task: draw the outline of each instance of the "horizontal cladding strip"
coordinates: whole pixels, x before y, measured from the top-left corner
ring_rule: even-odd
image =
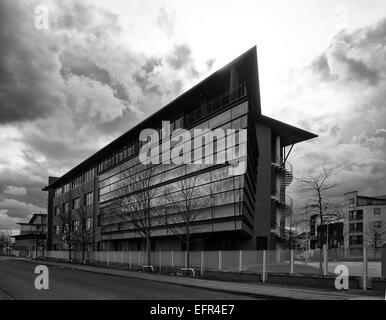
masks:
[[[208,225],[225,222],[235,222],[240,221],[244,223],[252,230],[253,230],[253,226],[252,225],[245,216],[246,215],[237,215],[237,216],[217,218],[218,219],[209,219],[192,222],[191,222],[190,226],[193,228],[197,226]],[[103,231],[103,226],[101,232],[102,236],[106,234],[123,233],[136,233],[140,232],[140,228],[127,229],[123,230],[105,231]],[[164,226],[155,226],[150,229],[154,230],[163,230],[173,228],[182,228],[184,227],[184,223],[178,223],[180,224],[175,224],[168,226],[162,225]]]
[[[111,175],[108,175],[108,171],[111,171],[118,168],[120,166],[126,162],[128,162],[134,160],[136,156],[137,157],[139,153],[137,153],[133,155],[131,159],[127,159],[124,161],[122,161],[119,163],[110,168],[103,173],[99,175],[100,184],[101,183],[102,183],[106,180],[111,178],[116,175],[120,173],[121,172],[114,173],[113,171]],[[248,113],[242,115],[238,118],[226,123],[225,124],[230,123],[233,121],[239,120],[243,118],[244,117],[248,116]],[[134,163],[133,165],[123,169],[125,170],[129,170],[129,169],[138,165],[140,164],[138,163]],[[215,130],[224,127],[224,124],[217,126],[216,128],[211,128],[211,130]],[[244,128],[235,128],[238,130],[248,128],[246,127]],[[234,128],[229,128],[232,129],[236,129]],[[107,175],[105,178],[104,175]]]
[[[183,175],[184,179],[186,179],[197,175],[220,168],[228,166],[228,164],[219,164],[217,165],[212,166],[214,167],[205,168],[200,171],[190,173],[184,176]],[[139,190],[136,193],[142,192],[156,188],[182,180],[181,176],[176,178],[163,182],[149,188]],[[108,203],[120,198],[122,198],[125,196],[121,196],[107,201],[100,201],[102,207],[103,206],[108,204]]]
[[[235,106],[249,100],[249,96],[246,96],[234,101],[226,106],[226,108],[221,109],[217,111],[217,112],[210,115],[196,123],[193,124],[183,129],[189,130],[195,128],[193,127],[197,125],[197,123],[203,122],[222,113],[223,112],[234,107]],[[104,174],[108,171],[114,169],[115,167],[128,160],[129,158],[124,161],[115,164],[110,167],[98,172],[99,177],[100,176]],[[131,156],[134,157],[138,156],[139,153],[137,153]],[[241,117],[245,115],[241,115],[240,117]],[[236,120],[237,118],[233,119]],[[249,113],[250,112],[246,113],[249,114]]]
[[[203,155],[201,159],[203,163],[194,163],[198,159],[193,159],[193,163],[188,164],[175,165],[174,163],[166,164],[161,163],[159,164],[154,164],[154,169],[163,168],[159,166],[173,166],[170,168],[164,168],[166,169],[155,173],[153,177],[160,176],[166,174],[171,171],[176,170],[183,167],[188,165],[192,166],[200,166],[204,165],[210,167],[219,164],[224,164],[230,161],[225,159],[225,154],[223,159],[217,159],[217,155],[222,153],[226,154],[232,149],[220,149],[208,155]],[[129,178],[133,178],[137,175],[139,175],[150,169],[146,169],[139,171],[137,171],[131,174],[125,174],[126,171],[130,171],[130,168],[122,171],[107,179],[102,182],[99,182],[99,189],[101,190],[119,182]],[[247,150],[247,144],[244,143],[240,145],[238,144],[235,145],[235,154],[240,154],[240,151]],[[239,160],[246,160],[248,154],[241,156],[237,156],[229,160],[235,160],[241,161]],[[205,163],[207,157],[212,157],[216,159],[218,163]],[[117,175],[121,175],[120,177],[114,178],[113,182],[106,183],[106,180],[109,179]]]
[[[208,210],[212,211],[214,208],[215,212],[215,216],[217,210],[224,210],[232,208],[233,212],[226,215],[228,217],[232,217],[242,215],[246,215],[242,212],[246,202],[233,202],[231,203],[225,204],[214,207],[212,206],[207,207],[196,210],[197,216],[195,222],[209,219],[204,215]],[[139,221],[139,219],[123,219],[117,215],[112,217],[108,216],[103,218],[102,227],[115,226],[126,224],[133,224]],[[170,219],[173,217],[177,217],[181,216],[182,212],[172,212],[166,215]],[[151,217],[151,221],[160,221],[160,216],[155,216]],[[218,218],[226,217],[224,215],[217,214]],[[114,221],[114,219],[122,219],[118,221]],[[251,216],[252,222],[255,218]],[[241,204],[241,210],[235,210],[236,208],[240,209]],[[162,217],[166,217],[163,214]],[[166,225],[161,223],[160,225]]]

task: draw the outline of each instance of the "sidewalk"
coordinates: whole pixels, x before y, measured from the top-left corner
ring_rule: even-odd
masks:
[[[199,279],[195,278],[172,276],[132,271],[126,271],[96,266],[71,264],[58,262],[44,261],[38,261],[26,258],[13,258],[16,260],[42,264],[94,273],[107,274],[115,276],[128,277],[146,280],[199,288],[235,294],[251,296],[258,298],[269,299],[313,300],[383,300],[383,297],[367,294],[332,291],[330,290],[302,288],[297,287],[281,286],[259,283],[250,284],[230,282]]]

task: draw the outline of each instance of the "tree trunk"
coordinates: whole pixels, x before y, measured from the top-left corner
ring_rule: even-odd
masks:
[[[146,233],[146,264],[149,265],[151,264],[151,242],[150,233],[148,230]]]

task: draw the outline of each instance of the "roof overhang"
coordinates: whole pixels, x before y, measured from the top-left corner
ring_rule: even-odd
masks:
[[[287,146],[295,144],[301,142],[316,138],[318,135],[285,123],[269,117],[263,115],[259,115],[256,120],[256,122],[265,126],[270,127],[274,135],[281,137],[281,143],[283,146]]]

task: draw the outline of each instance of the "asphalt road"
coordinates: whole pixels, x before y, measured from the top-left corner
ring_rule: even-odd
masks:
[[[96,299],[111,300],[159,300],[200,299],[227,300],[252,299],[251,297],[230,294],[202,289],[194,288],[139,279],[107,275],[64,268],[53,266],[49,266],[49,290],[37,290],[34,285],[35,279],[38,275],[33,272],[37,264],[31,262],[19,261],[5,257],[0,257],[0,300],[4,299],[27,300],[67,300]]]

